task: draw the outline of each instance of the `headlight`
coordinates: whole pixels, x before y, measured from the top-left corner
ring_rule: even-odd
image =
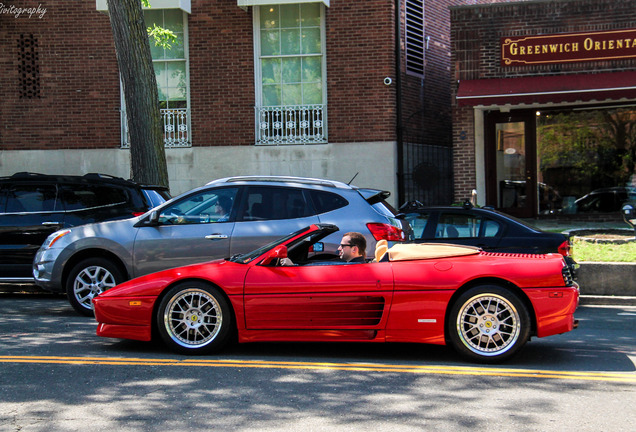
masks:
[[[55,232],[48,237],[44,242],[42,247],[45,249],[52,247],[54,243],[71,232],[69,229],[65,229],[67,230],[63,230]]]

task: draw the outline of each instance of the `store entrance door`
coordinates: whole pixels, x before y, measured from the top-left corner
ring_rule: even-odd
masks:
[[[499,210],[514,216],[528,218],[536,215],[537,201],[536,150],[536,134],[534,113],[507,113],[495,112],[487,114],[485,123],[486,131],[485,137],[486,185],[486,202]]]

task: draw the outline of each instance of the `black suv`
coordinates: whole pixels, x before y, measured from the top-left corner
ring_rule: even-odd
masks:
[[[35,254],[47,236],[58,229],[95,222],[127,218],[140,215],[152,208],[164,202],[170,197],[166,188],[155,186],[143,186],[131,181],[116,177],[94,173],[78,176],[49,175],[21,172],[8,177],[0,177],[0,282],[32,282],[32,264]]]

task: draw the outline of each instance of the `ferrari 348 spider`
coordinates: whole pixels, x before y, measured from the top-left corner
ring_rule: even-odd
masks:
[[[321,252],[321,239],[339,229],[332,225],[312,225],[250,253],[205,263],[170,269],[131,280],[101,294],[93,300],[99,336],[147,341],[158,335],[175,352],[190,354],[218,352],[235,334],[240,342],[284,341],[413,342],[451,345],[462,355],[473,361],[486,362],[502,361],[517,353],[532,336],[543,337],[571,331],[578,325],[573,315],[578,304],[579,291],[562,256],[556,253],[546,255],[489,253],[467,246],[431,244],[397,244],[388,249],[381,241],[376,250],[376,261],[355,264],[329,260]]]

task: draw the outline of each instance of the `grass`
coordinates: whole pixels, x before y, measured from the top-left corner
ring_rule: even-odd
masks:
[[[604,244],[589,242],[575,238],[573,241],[573,257],[575,261],[580,262],[586,261],[599,262],[636,262],[636,241],[622,244]]]

